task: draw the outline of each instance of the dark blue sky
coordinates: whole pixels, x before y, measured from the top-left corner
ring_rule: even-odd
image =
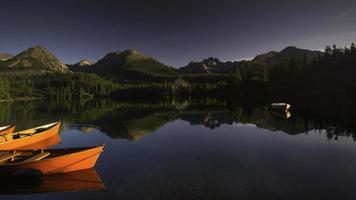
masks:
[[[346,45],[356,40],[356,0],[312,0],[306,1],[272,0],[264,1],[218,0],[214,1],[202,0],[191,1],[179,0],[165,0],[151,1],[145,0],[107,1],[103,0],[93,1],[79,1],[5,0],[0,0],[0,51],[15,54],[37,44],[45,46],[59,58],[63,63],[73,63],[85,58],[94,61],[102,57],[108,52],[133,48],[157,58],[167,65],[182,66],[193,60],[199,60],[211,56],[217,57],[223,60],[237,60],[251,57],[270,50],[280,50],[286,46],[293,45],[303,48],[314,49],[321,49],[328,44]]]

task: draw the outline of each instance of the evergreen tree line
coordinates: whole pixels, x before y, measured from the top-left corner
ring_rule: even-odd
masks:
[[[270,79],[268,82],[269,91],[275,96],[279,94],[292,99],[301,99],[313,101],[318,100],[326,102],[331,99],[337,100],[340,103],[356,98],[355,92],[356,90],[356,83],[355,79],[356,71],[356,49],[354,43],[350,47],[340,48],[335,45],[333,47],[327,46],[323,56],[314,59],[311,63],[307,63],[304,61],[299,63],[292,60],[286,64],[273,68],[270,73]]]
[[[2,73],[0,76],[0,100],[9,100],[19,98],[48,98],[60,100],[78,99],[87,98],[95,96],[109,96],[115,92],[119,87],[118,85],[92,74],[76,73],[61,74],[57,73],[36,74],[30,73]]]

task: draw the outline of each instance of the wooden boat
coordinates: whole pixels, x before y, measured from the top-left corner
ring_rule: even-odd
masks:
[[[6,126],[0,127],[0,135],[10,134],[13,133],[13,132],[15,128],[15,126],[11,125]]]
[[[99,146],[75,148],[59,149],[35,150],[20,150],[4,151],[0,151],[0,173],[4,174],[14,175],[25,172],[30,171],[37,172],[43,175],[50,175],[60,173],[64,173],[76,171],[93,168],[103,149],[104,145]]]
[[[291,105],[286,103],[272,103],[271,105],[271,109],[278,110],[284,110],[286,111],[290,109],[291,107]]]
[[[3,179],[0,183],[0,195],[11,195],[30,194],[56,192],[70,192],[77,191],[100,190],[107,190],[104,184],[94,169],[87,169],[74,172],[44,176],[38,179],[25,179],[7,178]]]
[[[32,145],[37,145],[41,142],[58,134],[58,133],[60,126],[60,122],[57,122],[53,123],[34,128],[22,131],[9,134],[1,135],[0,136],[0,150],[4,150],[25,149],[35,149]]]
[[[36,143],[33,143],[25,148],[19,148],[22,149],[26,149],[37,150],[46,149],[53,146],[57,145],[61,142],[61,138],[59,134],[56,134],[50,137],[40,141]]]

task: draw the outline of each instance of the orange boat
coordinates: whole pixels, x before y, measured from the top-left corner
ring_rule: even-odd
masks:
[[[15,126],[11,125],[6,126],[0,127],[0,135],[10,134],[13,133],[13,132],[15,128]]]
[[[36,149],[32,147],[34,145],[38,146],[39,143],[53,137],[53,136],[57,135],[60,127],[60,122],[57,122],[53,123],[34,128],[18,132],[12,133],[10,134],[0,135],[0,150],[4,150],[25,149]]]
[[[54,146],[60,144],[61,140],[61,138],[59,134],[56,134],[46,139],[40,141],[36,143],[33,143],[25,148],[20,148],[23,149],[40,150],[50,148],[48,147]]]
[[[99,146],[75,148],[61,149],[33,150],[26,150],[0,151],[0,173],[14,175],[25,172],[30,171],[34,172],[38,172],[42,175],[50,175],[60,173],[64,173],[76,171],[93,168],[103,149],[104,145]]]
[[[0,183],[0,195],[11,195],[30,194],[56,192],[64,192],[96,190],[107,190],[104,184],[94,169],[88,169],[79,171],[61,174],[57,174],[49,176],[45,176],[38,179],[15,179],[17,178],[3,179]]]

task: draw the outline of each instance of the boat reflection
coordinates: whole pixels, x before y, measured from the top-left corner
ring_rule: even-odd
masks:
[[[291,117],[291,113],[288,111],[278,111],[272,110],[271,113],[272,115],[278,117],[286,119],[289,119]]]
[[[17,179],[12,178],[6,181],[1,181],[0,186],[0,195],[13,195],[28,194],[41,193],[64,192],[84,191],[93,190],[106,190],[105,184],[102,181],[94,169],[88,169],[74,172],[58,174],[53,175],[49,176],[44,176],[40,178],[24,179],[19,178]]]

